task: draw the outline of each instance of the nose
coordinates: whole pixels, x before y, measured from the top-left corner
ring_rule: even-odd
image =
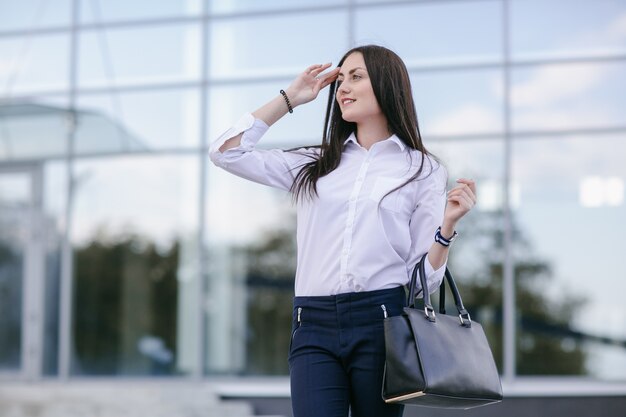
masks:
[[[343,82],[342,82],[338,88],[338,92],[343,93],[348,93],[350,91],[345,81]]]

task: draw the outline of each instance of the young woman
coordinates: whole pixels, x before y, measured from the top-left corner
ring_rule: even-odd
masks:
[[[393,52],[380,46],[369,45],[355,48],[346,53],[335,69],[324,73],[332,64],[310,66],[293,81],[290,86],[252,114],[247,114],[213,143],[210,155],[215,164],[243,178],[291,192],[297,206],[297,264],[292,333],[289,361],[294,416],[337,417],[373,417],[402,416],[403,406],[386,404],[380,396],[384,359],[383,317],[401,314],[405,301],[404,287],[415,264],[427,252],[426,272],[429,292],[436,290],[443,277],[450,243],[456,235],[455,225],[475,204],[475,183],[467,179],[459,179],[456,186],[445,195],[447,176],[445,169],[425,148],[421,140],[408,72],[402,60]],[[255,146],[269,127],[290,111],[315,99],[327,85],[330,91],[321,146],[289,150],[259,150]]]

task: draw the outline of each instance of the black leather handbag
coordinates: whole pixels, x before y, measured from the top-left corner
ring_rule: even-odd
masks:
[[[425,254],[414,268],[408,292],[407,304],[402,315],[384,318],[384,327],[386,358],[382,395],[385,402],[446,408],[458,408],[465,409],[500,402],[503,398],[499,374],[484,332],[481,325],[472,319],[463,305],[457,286],[447,268],[440,290],[440,314],[436,315],[431,303],[429,291],[424,291],[424,310],[415,307],[417,274],[420,276],[421,288],[427,288],[424,263],[426,258]],[[445,314],[445,283],[447,279],[458,311],[458,317]]]

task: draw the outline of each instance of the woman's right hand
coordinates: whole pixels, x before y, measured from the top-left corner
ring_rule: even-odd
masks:
[[[321,90],[336,80],[341,68],[336,68],[329,72],[320,76],[322,72],[331,66],[331,62],[326,64],[318,64],[310,66],[302,73],[298,75],[288,88],[286,92],[291,104],[294,108],[299,105],[309,102],[315,99]]]

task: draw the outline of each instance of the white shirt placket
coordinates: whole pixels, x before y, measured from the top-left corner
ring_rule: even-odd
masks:
[[[356,211],[357,202],[371,161],[371,152],[368,152],[366,157],[362,163],[352,189],[349,199],[348,210],[343,236],[343,245],[341,255],[341,264],[340,275],[341,279],[340,288],[340,292],[362,291],[362,286],[354,281],[355,277],[348,273],[348,263],[350,256]]]

